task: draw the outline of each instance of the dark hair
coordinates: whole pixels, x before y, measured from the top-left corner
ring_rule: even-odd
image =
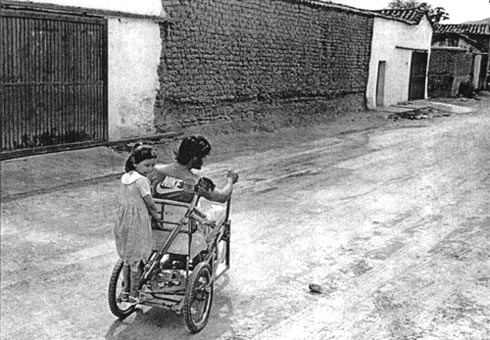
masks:
[[[136,169],[136,165],[145,160],[158,158],[157,157],[151,146],[147,145],[143,145],[142,143],[136,143],[134,146],[132,151],[127,160],[125,164],[125,171],[128,172]]]
[[[211,149],[211,145],[204,137],[200,136],[190,136],[183,139],[181,143],[177,152],[174,152],[177,162],[183,165],[187,164],[192,158],[202,158],[210,154]]]

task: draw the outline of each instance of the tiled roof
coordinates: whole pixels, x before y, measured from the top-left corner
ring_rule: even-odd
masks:
[[[290,0],[288,1],[299,3],[308,4],[312,6],[316,6],[326,8],[330,8],[355,13],[371,17],[381,17],[386,19],[399,21],[411,25],[418,25],[423,17],[427,15],[426,11],[422,10],[418,7],[402,10],[398,9],[370,10],[357,8],[327,0]]]
[[[366,10],[338,3],[327,0],[288,0],[297,3],[301,3],[324,8],[332,8],[343,11],[355,13],[368,16],[373,16],[373,12],[369,10]]]
[[[413,25],[418,25],[422,19],[427,13],[426,11],[422,10],[418,7],[414,8],[406,9],[385,9],[374,11],[373,12],[382,14],[382,15],[398,19]]]
[[[436,24],[434,32],[435,34],[452,33],[463,34],[486,35],[490,35],[490,24]]]
[[[428,13],[418,7],[407,9],[394,9],[372,10],[362,9],[349,6],[342,4],[336,3],[326,0],[292,0],[297,2],[320,6],[325,7],[333,8],[346,11],[353,12],[370,16],[382,17],[388,19],[400,21],[412,25],[418,25],[424,16]]]

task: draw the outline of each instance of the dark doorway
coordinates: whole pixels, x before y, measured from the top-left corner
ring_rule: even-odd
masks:
[[[489,62],[488,54],[482,54],[481,57],[482,57],[481,64],[480,72],[479,76],[478,89],[485,90],[489,89],[488,88],[487,83],[489,79],[487,77],[488,62]]]
[[[426,52],[418,52],[414,51],[412,54],[411,66],[409,86],[409,100],[424,99],[425,97],[426,71],[427,69],[428,53]]]
[[[378,68],[377,82],[376,89],[376,107],[380,107],[384,106],[384,95],[385,81],[386,65],[386,61],[379,61]]]

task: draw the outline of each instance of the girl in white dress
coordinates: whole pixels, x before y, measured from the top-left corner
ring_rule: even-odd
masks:
[[[151,194],[150,180],[146,177],[152,173],[156,159],[156,155],[150,146],[137,144],[128,158],[125,165],[125,169],[126,173],[121,177],[121,191],[118,202],[117,217],[115,225],[114,232],[117,253],[124,262],[124,277],[127,278],[128,270],[130,279],[129,286],[130,287],[129,300],[133,302],[137,302],[137,288],[142,269],[143,261],[147,259],[150,254],[152,246],[151,215],[155,220],[160,221],[157,210]]]

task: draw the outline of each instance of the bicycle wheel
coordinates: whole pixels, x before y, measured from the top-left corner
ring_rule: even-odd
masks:
[[[135,305],[128,302],[128,297],[130,291],[129,282],[129,271],[125,272],[124,267],[124,262],[119,259],[114,268],[110,278],[108,293],[108,300],[110,309],[113,314],[118,318],[123,319],[130,315],[135,309]],[[125,274],[127,277],[125,278]]]
[[[210,266],[207,263],[201,262],[193,271],[186,286],[183,310],[184,321],[186,326],[191,333],[196,333],[202,330],[206,326],[210,313],[213,296],[213,291],[212,274]]]

